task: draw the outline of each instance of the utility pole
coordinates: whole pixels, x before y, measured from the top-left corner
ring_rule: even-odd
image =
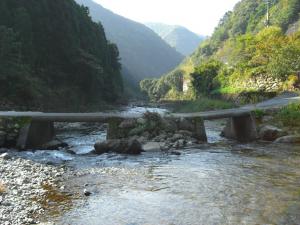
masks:
[[[266,0],[267,8],[266,22],[266,26],[269,27],[270,23],[270,0]]]

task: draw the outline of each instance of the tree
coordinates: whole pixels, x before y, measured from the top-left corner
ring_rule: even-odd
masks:
[[[221,62],[214,60],[210,60],[207,62],[202,64],[198,67],[196,68],[194,73],[191,74],[192,80],[192,84],[193,88],[197,95],[202,95],[200,94],[208,95],[214,88],[214,78],[217,76],[222,65]]]
[[[21,49],[22,48],[21,43],[17,41],[17,34],[10,28],[4,26],[0,26],[0,95],[1,99],[6,99],[13,102],[20,104],[26,105],[30,104],[33,98],[34,92],[32,87],[33,83],[29,79],[29,69],[27,65],[23,64],[22,60],[22,56]]]

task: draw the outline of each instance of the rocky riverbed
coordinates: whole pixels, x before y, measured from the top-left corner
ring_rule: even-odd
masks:
[[[157,150],[146,151],[139,155],[122,155],[111,152],[99,155],[90,154],[86,155],[71,154],[69,150],[49,151],[41,151],[11,152],[0,159],[0,180],[5,190],[1,195],[0,214],[0,224],[63,224],[81,225],[83,224],[96,225],[100,222],[105,225],[146,224],[200,224],[226,224],[287,224],[294,225],[299,218],[297,213],[300,208],[299,193],[300,158],[298,146],[286,146],[264,143],[254,143],[243,145],[225,140],[219,136],[225,121],[206,122],[207,134],[209,143],[187,148],[180,149],[181,155],[175,155],[168,152]],[[71,149],[88,148],[93,149],[93,143],[100,138],[105,139],[105,131],[99,131],[96,127],[77,126],[63,132],[57,136],[69,144]],[[84,195],[90,192],[90,196]]]
[[[54,197],[53,190],[57,189],[60,190],[60,185],[63,176],[66,171],[66,169],[61,166],[53,166],[39,163],[17,157],[10,153],[3,153],[0,157],[0,225],[15,225],[38,224],[39,222],[37,218],[44,213],[47,208],[48,202],[50,205]],[[61,194],[62,200],[68,198]],[[56,192],[56,197],[60,197],[59,196]]]
[[[58,138],[67,143],[68,147],[55,150],[25,151],[23,152],[0,150],[0,225],[47,224],[98,225],[100,220],[104,225],[147,224],[267,224],[295,224],[299,221],[300,197],[300,162],[299,144],[271,143],[275,140],[297,131],[285,130],[272,126],[275,117],[265,115],[258,129],[260,138],[268,142],[259,141],[248,144],[242,144],[219,137],[222,129],[227,121],[205,121],[208,143],[202,143],[193,139],[193,133],[186,128],[175,129],[165,130],[159,127],[158,137],[154,128],[152,133],[144,130],[145,121],[139,121],[139,135],[132,134],[143,144],[144,151],[139,155],[129,155],[108,151],[99,155],[93,153],[95,142],[105,142],[107,127],[100,124],[57,124]],[[132,129],[129,121],[118,126]],[[188,125],[188,121],[178,121],[179,126]],[[157,128],[157,123],[151,127]]]

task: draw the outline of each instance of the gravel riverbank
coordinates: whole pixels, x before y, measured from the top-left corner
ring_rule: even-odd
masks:
[[[67,170],[60,166],[55,166],[37,163],[32,161],[12,156],[6,153],[5,153],[0,156],[0,225],[16,225],[37,224],[40,222],[36,219],[44,213],[46,206],[49,201],[49,191],[52,190],[61,188],[59,184],[62,180],[63,176],[66,171]]]

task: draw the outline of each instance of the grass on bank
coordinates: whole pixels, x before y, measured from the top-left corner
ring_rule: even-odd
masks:
[[[180,102],[182,103],[176,105],[173,110],[174,112],[183,113],[198,112],[214,110],[223,109],[227,109],[236,107],[234,103],[227,101],[220,100],[214,99],[205,98],[201,98],[193,101],[188,101]]]
[[[277,114],[276,116],[276,120],[282,122],[283,125],[289,127],[300,127],[300,103],[292,103],[287,106],[283,107]]]
[[[228,86],[226,87],[214,90],[211,94],[238,94],[245,91],[253,91],[251,90],[247,90],[243,88],[234,87],[230,86]]]

